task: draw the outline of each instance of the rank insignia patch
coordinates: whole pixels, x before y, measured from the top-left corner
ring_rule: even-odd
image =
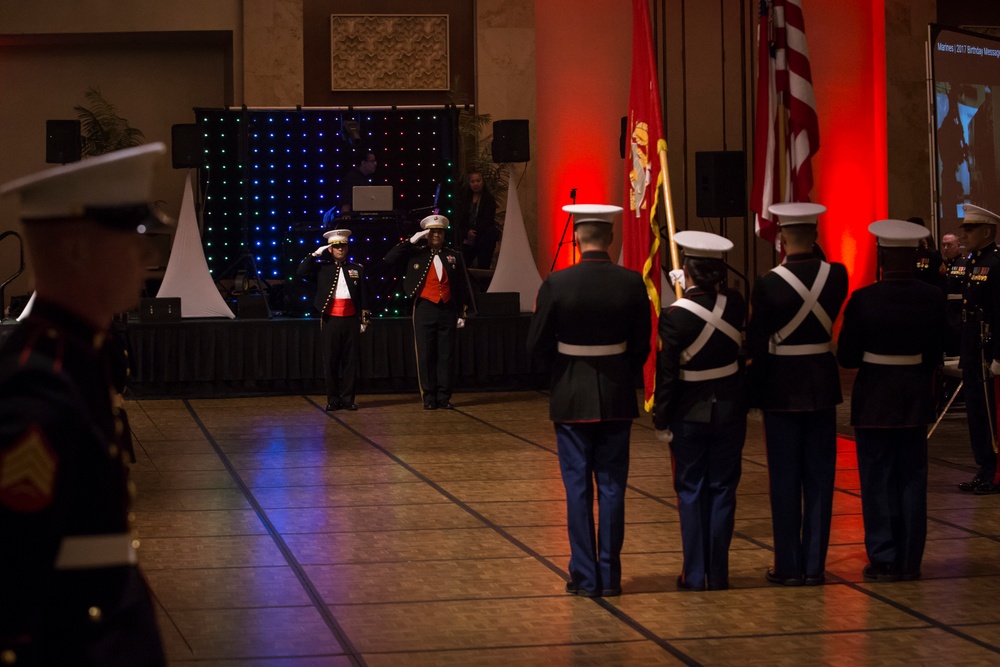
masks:
[[[0,504],[17,512],[27,513],[40,511],[51,504],[54,495],[57,463],[57,457],[40,429],[32,426],[19,441],[0,455]]]

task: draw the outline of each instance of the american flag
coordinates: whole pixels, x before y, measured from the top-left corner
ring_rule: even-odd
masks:
[[[758,62],[756,119],[753,184],[750,207],[756,214],[756,232],[762,238],[774,243],[777,227],[767,208],[774,203],[808,201],[813,182],[811,158],[819,149],[819,133],[801,0],[761,0],[758,30]]]

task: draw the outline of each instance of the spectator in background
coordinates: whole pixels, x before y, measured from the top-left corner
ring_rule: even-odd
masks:
[[[956,358],[959,354],[961,330],[962,297],[966,267],[966,252],[955,233],[945,233],[941,238],[942,270],[944,274],[949,332],[946,344],[946,356]]]
[[[354,186],[365,186],[371,184],[371,178],[377,168],[377,159],[374,153],[368,152],[360,162],[349,170],[341,180],[340,206],[341,214],[348,214],[352,212],[353,190]]]
[[[499,236],[499,231],[495,221],[497,205],[493,194],[489,191],[481,171],[474,169],[469,171],[466,185],[462,191],[456,211],[456,224],[458,238],[467,267],[475,267],[481,269],[490,269]]]
[[[942,270],[943,264],[942,256],[933,246],[933,240],[928,236],[919,240],[919,244],[915,249],[915,278],[938,288],[944,293],[946,287],[944,274]],[[906,221],[926,228],[926,224],[922,218],[914,216],[907,219]]]
[[[949,232],[942,235],[941,240],[941,254],[943,262],[949,265],[958,257],[962,254],[962,248],[956,233]]]

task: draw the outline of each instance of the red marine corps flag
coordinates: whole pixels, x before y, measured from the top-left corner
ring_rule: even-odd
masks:
[[[813,184],[811,158],[819,149],[819,134],[801,0],[761,0],[758,30],[758,61],[756,123],[754,146],[753,189],[749,205],[756,214],[756,231],[759,236],[774,243],[778,227],[767,209],[773,203],[808,201]]]
[[[665,203],[672,238],[672,214],[666,182],[666,144],[662,127],[661,107],[647,0],[633,0],[633,51],[627,131],[629,135],[629,147],[624,166],[625,184],[625,199],[622,229],[622,260],[625,267],[641,273],[649,298],[652,326],[650,355],[644,366],[645,408],[651,411],[655,384],[655,367],[660,300],[659,231],[656,218],[657,208]]]

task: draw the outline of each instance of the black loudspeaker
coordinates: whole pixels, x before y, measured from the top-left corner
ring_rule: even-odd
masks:
[[[520,294],[516,292],[496,292],[494,293],[484,293],[476,295],[477,315],[482,316],[516,316],[520,314]]]
[[[528,125],[528,120],[499,120],[493,122],[492,156],[495,163],[506,163],[529,162],[530,156]]]
[[[170,297],[166,298],[144,298],[140,299],[139,318],[139,322],[164,322],[179,321],[181,318],[181,299],[177,297]]]
[[[740,217],[745,216],[747,204],[745,160],[744,153],[740,151],[715,151],[711,152],[696,152],[696,216],[709,218]]]
[[[265,301],[264,297],[258,294],[249,295],[245,294],[237,296],[237,317],[240,319],[265,319],[269,317],[268,305]]]
[[[171,127],[172,149],[172,168],[199,168],[203,166],[205,160],[204,149],[204,131],[196,124],[176,124]]]
[[[81,122],[77,120],[46,120],[46,163],[64,164],[79,161],[81,157],[82,144],[81,133]]]

